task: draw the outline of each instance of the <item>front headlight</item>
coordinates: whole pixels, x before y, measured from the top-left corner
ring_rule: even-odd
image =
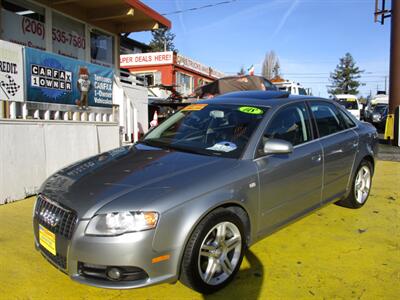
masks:
[[[381,114],[374,114],[373,116],[373,120],[376,121],[380,121],[381,119]]]
[[[112,212],[114,213],[101,214],[94,216],[90,221],[85,231],[85,234],[90,235],[98,235],[109,236],[120,235],[124,233],[131,232],[141,231],[150,229],[155,228],[158,220],[158,213],[154,212]]]

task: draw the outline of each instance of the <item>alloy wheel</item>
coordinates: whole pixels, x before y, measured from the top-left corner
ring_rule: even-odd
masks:
[[[242,239],[241,234],[237,226],[230,222],[221,222],[214,226],[206,235],[201,244],[198,260],[198,269],[201,277],[204,282],[210,285],[217,285],[222,283],[229,278],[237,266],[241,256],[242,246]]]
[[[355,194],[355,198],[358,203],[363,204],[366,200],[368,196],[370,190],[371,184],[371,172],[370,170],[367,166],[363,165],[359,170],[356,177],[355,184],[354,192]]]

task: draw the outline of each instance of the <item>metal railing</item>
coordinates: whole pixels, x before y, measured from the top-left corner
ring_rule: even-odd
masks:
[[[140,76],[136,76],[129,72],[123,69],[120,70],[120,75],[119,79],[121,83],[130,84],[130,85],[147,86],[147,83],[144,77]]]

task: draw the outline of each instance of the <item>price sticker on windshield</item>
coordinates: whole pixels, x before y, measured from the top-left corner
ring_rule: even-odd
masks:
[[[201,110],[209,104],[192,104],[190,105],[189,105],[183,108],[182,111],[197,111]]]
[[[239,108],[239,111],[245,113],[249,114],[260,115],[264,113],[265,112],[261,109],[256,107],[245,106],[243,106]]]

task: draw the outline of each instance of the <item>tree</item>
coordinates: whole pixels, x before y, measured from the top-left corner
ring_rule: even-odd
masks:
[[[331,95],[342,94],[350,94],[355,95],[359,93],[358,88],[361,84],[358,79],[362,76],[360,74],[364,72],[357,67],[355,61],[350,53],[346,53],[344,57],[340,58],[340,62],[332,73],[330,73],[330,80],[332,84],[330,89],[327,90]]]
[[[279,77],[280,75],[280,65],[279,60],[278,58],[273,69],[273,78]]]
[[[244,66],[241,66],[240,70],[237,74],[237,75],[242,76],[246,74],[246,70],[245,70]]]
[[[269,80],[279,75],[280,73],[280,67],[279,60],[277,56],[274,51],[269,51],[271,52],[266,53],[263,63],[262,68],[262,75]]]
[[[149,44],[149,46],[153,49],[151,50],[155,52],[172,51],[178,51],[175,47],[174,42],[175,34],[172,33],[169,29],[165,28],[160,28],[162,29],[153,30],[152,33],[152,39]]]

